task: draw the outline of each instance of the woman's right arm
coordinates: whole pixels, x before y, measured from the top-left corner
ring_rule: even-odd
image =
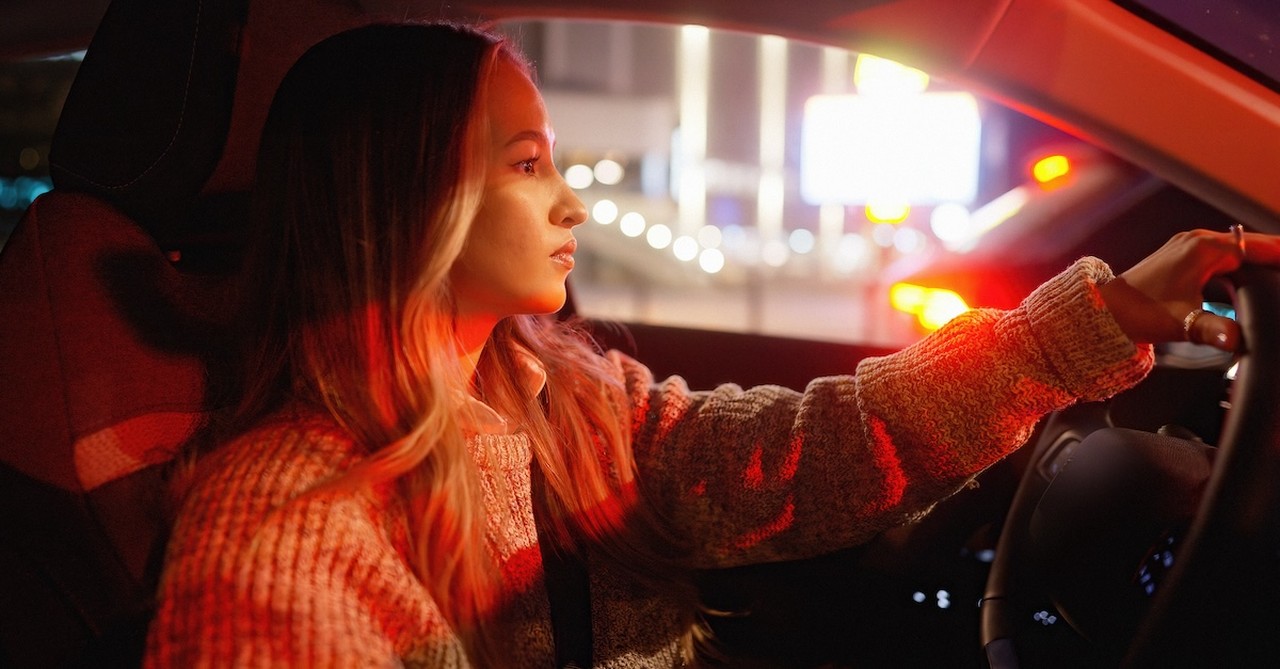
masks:
[[[626,376],[633,409],[634,448],[642,486],[678,534],[693,543],[695,567],[713,567],[806,557],[863,542],[881,530],[916,519],[938,501],[967,485],[972,477],[1022,444],[1042,415],[1082,399],[1101,399],[1140,381],[1151,364],[1151,347],[1134,345],[1108,311],[1098,289],[1113,278],[1108,267],[1097,259],[1083,259],[1044,285],[1011,311],[978,310],[967,314],[913,346],[889,356],[864,360],[853,375],[815,379],[802,393],[771,386],[744,389],[729,384],[708,392],[690,392],[679,377],[656,383],[637,362],[613,356]]]

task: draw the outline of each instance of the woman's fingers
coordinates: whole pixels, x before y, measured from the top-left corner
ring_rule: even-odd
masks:
[[[1198,309],[1188,313],[1184,320],[1184,329],[1187,341],[1210,346],[1227,351],[1236,351],[1240,341],[1240,330],[1238,324],[1231,319]]]
[[[1139,343],[1151,343],[1183,339],[1183,316],[1200,303],[1187,302],[1179,312],[1177,307],[1170,308],[1168,304],[1154,296],[1143,286],[1132,280],[1128,272],[1098,287],[1099,293],[1120,329],[1133,341]]]
[[[1249,264],[1254,264],[1280,267],[1280,236],[1251,232],[1244,232],[1242,237],[1246,254],[1245,261]]]
[[[1195,298],[1201,299],[1204,284],[1213,278],[1227,274],[1246,264],[1280,267],[1280,237],[1260,233],[1246,232],[1241,225],[1234,225],[1224,233],[1196,231],[1190,234],[1204,262],[1203,269],[1205,275],[1196,288]],[[1239,350],[1241,332],[1238,324],[1232,319],[1195,309],[1184,317],[1184,332],[1187,340],[1229,351]]]
[[[1214,278],[1235,271],[1245,262],[1280,267],[1280,237],[1233,228],[1226,231],[1193,230],[1176,234],[1163,246],[1117,278],[1114,285],[1103,286],[1103,296],[1117,321],[1129,336],[1139,342],[1175,341],[1183,339],[1227,350],[1236,350],[1240,342],[1240,328],[1230,319],[1200,311],[1204,286]]]

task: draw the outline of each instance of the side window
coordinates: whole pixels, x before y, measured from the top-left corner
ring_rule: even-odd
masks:
[[[571,279],[579,313],[592,318],[885,346],[903,346],[970,306],[1011,306],[971,286],[972,276],[921,283],[914,280],[946,259],[971,254],[989,231],[1030,211],[1044,209],[1039,200],[1088,197],[1072,193],[1072,170],[1079,161],[1097,163],[1087,146],[1029,118],[889,60],[770,36],[716,31],[697,26],[558,21],[507,23],[503,28],[532,57],[558,136],[557,163],[592,214],[579,230],[581,260]]]
[[[49,147],[63,103],[82,57],[81,52],[65,56],[0,63],[0,247],[32,200],[52,187],[49,175]]]

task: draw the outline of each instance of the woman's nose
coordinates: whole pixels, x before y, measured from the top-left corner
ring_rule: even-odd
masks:
[[[588,213],[585,205],[574,190],[561,177],[560,181],[561,195],[561,205],[557,223],[565,227],[573,227],[587,221]]]

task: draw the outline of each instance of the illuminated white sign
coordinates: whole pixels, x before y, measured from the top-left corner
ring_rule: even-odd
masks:
[[[801,195],[810,204],[859,204],[893,202],[915,205],[946,203],[970,204],[976,198],[979,172],[981,120],[976,101],[969,93],[944,92],[907,95],[827,95],[811,97],[806,103],[801,148]]]

